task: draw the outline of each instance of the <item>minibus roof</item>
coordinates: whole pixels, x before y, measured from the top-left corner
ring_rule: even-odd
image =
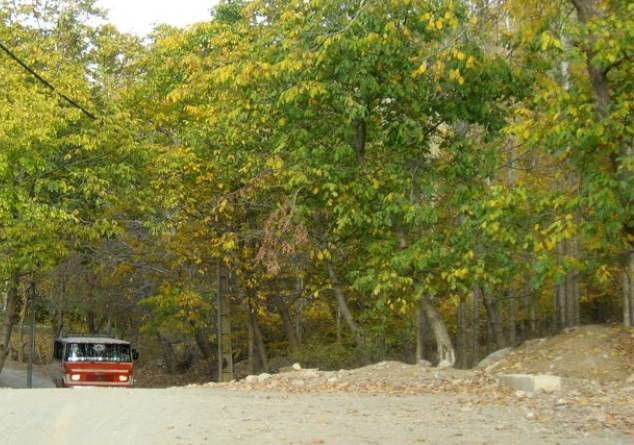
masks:
[[[57,340],[66,343],[73,343],[96,344],[112,344],[129,345],[130,342],[114,338],[107,337],[91,336],[73,336],[69,337],[62,337]]]

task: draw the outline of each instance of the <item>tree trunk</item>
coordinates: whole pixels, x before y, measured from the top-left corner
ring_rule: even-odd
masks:
[[[459,356],[458,364],[459,368],[463,369],[467,369],[467,362],[466,327],[466,302],[464,297],[461,297],[459,302],[458,311],[458,358]]]
[[[24,351],[25,347],[24,342],[24,329],[25,321],[27,310],[27,305],[25,300],[20,311],[19,322],[19,330],[18,349],[17,354],[18,352],[18,363],[24,363]]]
[[[471,363],[474,365],[480,361],[480,290],[476,288],[472,294],[473,299],[472,302],[472,355]]]
[[[482,292],[483,296],[483,299],[486,311],[488,322],[489,327],[494,340],[496,349],[501,349],[505,347],[505,342],[503,330],[500,321],[497,308],[497,303],[490,298],[485,292]]]
[[[581,275],[578,270],[575,270],[572,277],[572,310],[571,314],[572,318],[572,326],[579,326],[581,323],[581,289],[579,284],[581,277]],[[579,240],[576,236],[571,239],[571,245],[572,255],[577,259],[581,258],[581,250]],[[574,222],[579,226],[579,218],[577,214]]]
[[[522,303],[523,321],[522,323],[524,326],[521,340],[525,340],[535,333],[536,327],[536,319],[535,304],[528,276],[522,288]]]
[[[231,313],[229,289],[229,273],[226,267],[219,261],[217,268],[217,313],[218,345],[218,378],[220,382],[227,382],[233,380],[233,357],[232,344],[231,321]]]
[[[627,327],[634,327],[634,251],[628,255],[627,261],[623,275],[623,315],[624,325]]]
[[[555,285],[552,297],[553,301],[553,310],[551,316],[551,327],[550,332],[554,335],[558,332],[559,326],[559,320],[560,300],[559,296],[560,292],[560,288],[559,284],[555,284]]]
[[[567,326],[567,308],[566,304],[567,300],[567,276],[566,276],[558,282],[556,286],[556,313],[558,314],[557,323],[554,329],[555,332]],[[565,242],[560,242],[557,247],[557,253],[558,263],[562,262],[565,255]]]
[[[569,270],[566,273],[560,292],[561,303],[560,308],[562,316],[561,323],[561,327],[569,327],[576,326],[579,312],[578,275],[575,270]],[[558,247],[558,252],[560,259],[564,261],[569,257],[576,258],[578,253],[578,243],[577,239],[573,237],[573,239],[567,239],[562,241]],[[559,183],[560,191],[567,192],[571,190],[575,190],[577,181],[574,174],[572,165],[567,165],[570,172],[567,177],[567,181],[563,181]],[[563,87],[566,91],[570,91],[570,65],[568,60],[564,59],[561,62],[561,72]],[[562,41],[564,48],[568,47],[567,36],[564,34]]]
[[[597,118],[601,121],[609,117],[611,100],[608,76],[608,70],[594,64],[594,37],[590,30],[590,44],[585,46],[586,60],[586,68],[591,82],[592,92],[597,112]],[[632,259],[634,244],[630,240],[628,248],[624,253],[626,258],[625,272],[627,276],[623,276],[624,323],[631,326],[634,322],[632,315],[633,298],[632,293],[633,282]],[[611,154],[610,159],[613,173],[616,178],[627,184],[632,180],[632,171],[628,165],[633,155],[631,144],[621,144],[620,151]],[[598,0],[572,0],[580,22],[586,25],[599,15],[597,9],[599,3]],[[628,215],[626,220],[622,221],[623,230],[625,239],[634,236],[632,229],[632,216]],[[630,205],[628,194],[620,193],[621,204],[626,208]],[[629,320],[625,310],[630,312]]]
[[[437,345],[437,349],[439,364],[447,365],[453,367],[456,361],[455,352],[449,335],[445,323],[440,316],[432,304],[425,298],[421,299],[421,303],[426,315],[427,319],[434,334]]]
[[[509,323],[509,337],[510,346],[515,347],[517,343],[516,309],[516,295],[515,290],[511,287],[509,294],[509,300],[508,309],[509,313],[508,317]]]
[[[86,315],[86,323],[89,335],[90,334],[96,334],[97,332],[96,319],[96,315],[93,310],[89,310]]]
[[[55,339],[59,338],[62,334],[64,327],[64,302],[66,299],[66,277],[62,274],[59,285],[59,292],[57,296],[57,300],[54,308],[53,327],[53,334]]]
[[[63,322],[64,318],[64,314],[62,309],[55,309],[54,317],[53,322],[53,334],[55,339],[60,337],[62,333],[64,326]]]
[[[31,319],[30,322],[29,345],[27,375],[27,388],[32,388],[33,376],[33,367],[35,351],[36,323],[36,294],[37,294],[35,282],[32,279],[29,288],[28,304],[29,306]],[[24,304],[25,306],[27,303],[27,299],[25,295]]]
[[[416,333],[416,364],[425,359],[425,334],[424,309],[422,303],[422,299],[416,303],[416,327],[415,325]]]
[[[567,313],[566,317],[567,323],[567,327],[571,327],[578,326],[580,322],[580,307],[579,309],[580,301],[579,274],[575,269],[567,274],[566,291],[566,307]],[[579,252],[578,239],[575,237],[566,242],[567,248],[567,254],[575,258],[578,258]]]
[[[298,343],[298,345],[301,345],[303,341],[303,327],[302,323],[303,319],[303,313],[305,306],[305,301],[302,297],[304,290],[304,281],[302,277],[298,275],[296,278],[296,286],[294,298],[295,302],[294,304],[295,308],[295,332]]]
[[[253,324],[253,319],[251,315],[251,308],[249,303],[247,307],[248,312],[247,317],[248,339],[247,349],[248,365],[248,374],[251,375],[255,374],[256,370],[255,342],[255,334]]]
[[[161,349],[165,366],[170,374],[176,373],[178,365],[178,360],[176,354],[170,341],[159,332],[157,334]]]
[[[508,315],[509,327],[509,340],[512,346],[515,346],[516,342],[516,310],[515,291],[512,285],[509,291]],[[507,159],[507,182],[508,188],[512,191],[515,187],[515,173],[514,169],[515,157],[515,147],[513,139],[511,137],[508,142]],[[510,25],[508,22],[507,27]]]
[[[203,359],[210,365],[214,364],[213,363],[214,356],[212,343],[210,342],[206,332],[202,329],[195,327],[192,322],[192,326],[194,331],[194,339]]]
[[[254,309],[251,314],[252,318],[252,322],[254,330],[256,344],[256,348],[260,362],[262,370],[267,371],[269,370],[269,366],[268,361],[264,339],[257,318],[257,314]]]
[[[580,309],[579,307],[580,301],[579,276],[577,271],[570,273],[569,284],[569,296],[568,309],[569,307],[568,323],[569,327],[579,326],[580,321],[579,317],[580,313]]]
[[[4,315],[4,319],[2,329],[2,342],[0,345],[0,372],[2,371],[10,350],[11,337],[14,325],[16,321],[16,311],[18,302],[18,298],[20,281],[20,275],[18,272],[14,272],[10,278]]]
[[[363,119],[356,119],[353,124],[354,126],[354,146],[357,160],[360,165],[364,163],[365,159],[365,152],[367,137],[367,122]]]
[[[530,323],[530,334],[535,336],[537,329],[536,306],[536,300],[534,296],[530,295],[529,300],[529,307],[530,315],[529,313]]]
[[[296,331],[295,326],[291,318],[290,312],[288,306],[284,300],[284,298],[278,295],[273,297],[273,302],[277,309],[280,315],[286,334],[290,351],[297,351],[300,346],[299,342],[296,336]]]
[[[599,118],[603,119],[608,116],[609,110],[610,96],[607,75],[600,66],[595,66],[593,62],[594,56],[594,51],[592,45],[588,45],[586,51],[586,67],[591,81],[592,91],[596,106]],[[597,15],[596,6],[596,0],[571,0],[577,11],[579,20],[586,25],[591,20]]]
[[[333,286],[339,309],[344,320],[350,330],[359,342],[361,339],[361,333],[360,329],[354,320],[354,318],[349,308],[338,277],[331,262],[327,262],[327,267]]]
[[[342,342],[342,334],[341,317],[342,319],[340,305],[336,304],[335,312],[336,324],[336,340],[337,344],[341,344]]]
[[[522,290],[519,305],[519,318],[517,321],[517,326],[519,335],[518,339],[520,343],[527,338],[528,314],[528,302],[526,299],[526,294],[524,290]]]

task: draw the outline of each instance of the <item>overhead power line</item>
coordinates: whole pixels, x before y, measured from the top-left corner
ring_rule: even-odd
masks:
[[[80,110],[88,117],[93,120],[97,120],[97,117],[92,113],[87,110],[75,100],[62,93],[49,82],[41,76],[33,69],[23,61],[7,47],[4,43],[0,41],[0,49],[5,52],[8,56],[21,66],[25,70],[33,76],[48,89],[52,91],[64,100],[74,107]]]

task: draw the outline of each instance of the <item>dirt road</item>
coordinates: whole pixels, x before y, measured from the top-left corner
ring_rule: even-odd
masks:
[[[199,387],[193,388],[117,390],[100,389],[68,390],[50,389],[34,390],[0,390],[0,437],[3,445],[44,444],[51,445],[83,443],[87,444],[182,445],[188,444],[249,445],[366,445],[434,444],[443,445],[471,444],[530,445],[631,445],[634,441],[624,436],[604,435],[555,434],[525,419],[525,414],[518,410],[493,406],[485,406],[466,411],[461,409],[464,400],[454,396],[419,396],[397,397],[385,395],[375,396],[347,394],[303,394],[285,395],[277,393],[230,391],[221,389]]]

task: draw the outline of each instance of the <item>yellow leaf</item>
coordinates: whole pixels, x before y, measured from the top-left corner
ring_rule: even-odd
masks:
[[[284,161],[279,156],[275,156],[267,160],[266,165],[270,168],[274,170],[278,170],[282,169],[284,165]]]
[[[461,78],[460,70],[458,69],[451,69],[449,74],[449,78],[452,80],[454,80],[459,81]],[[463,81],[464,83],[464,80]]]
[[[445,63],[439,60],[435,63],[434,70],[436,75],[440,75],[444,73]]]
[[[229,251],[233,250],[236,246],[235,240],[233,238],[229,238],[224,242],[222,246],[225,251]]]
[[[458,49],[453,48],[452,53],[453,57],[460,61],[464,60],[466,56],[465,55],[463,52]]]
[[[421,76],[425,74],[427,70],[427,66],[426,63],[424,63],[419,66],[419,68],[413,73],[413,77],[416,77]]]

